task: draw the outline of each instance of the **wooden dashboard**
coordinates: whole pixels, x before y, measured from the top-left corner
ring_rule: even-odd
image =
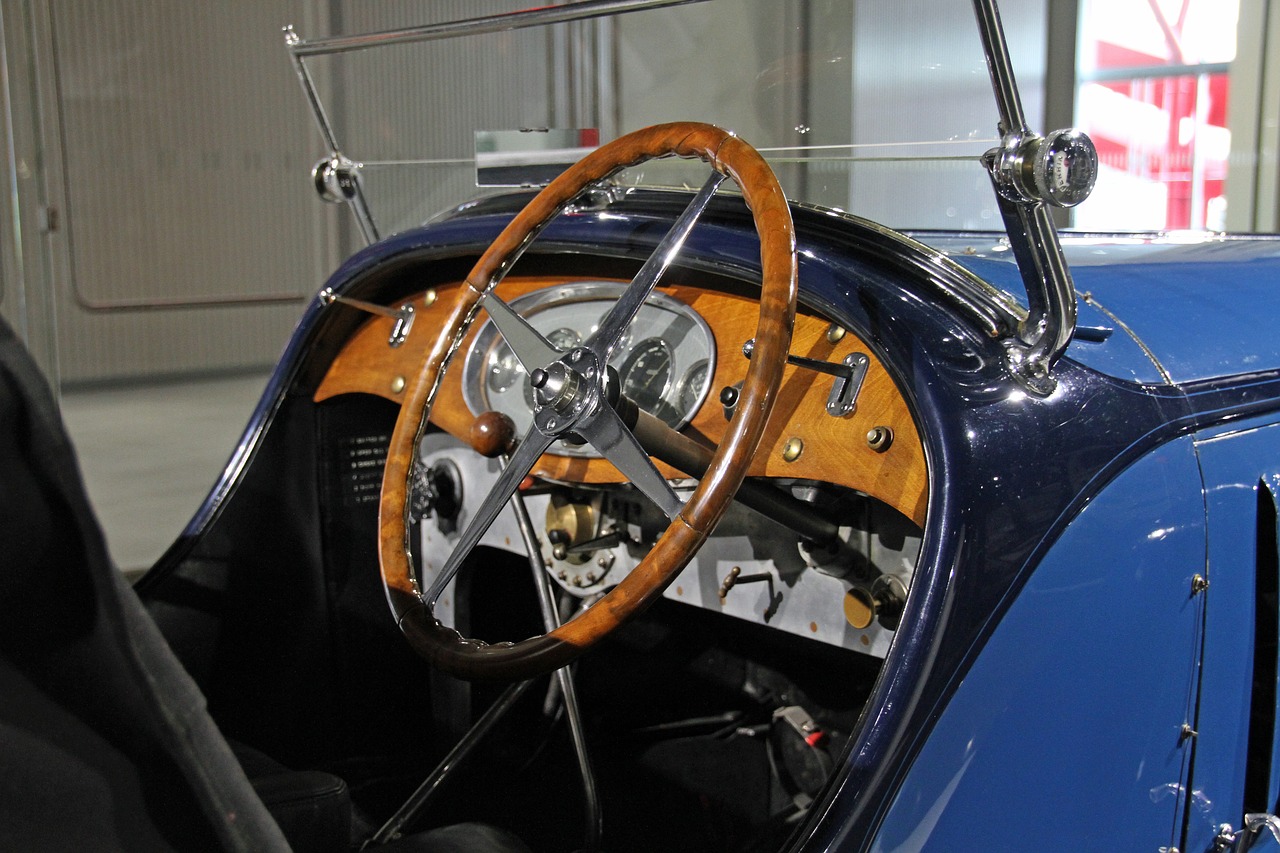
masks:
[[[833,331],[831,322],[805,312],[797,315],[791,353],[833,363],[852,353],[864,353],[870,361],[853,413],[837,418],[825,410],[834,377],[788,364],[774,411],[749,475],[824,481],[861,491],[891,506],[922,527],[927,503],[927,474],[923,447],[904,398],[873,351],[852,332]],[[347,393],[368,393],[399,403],[406,381],[417,371],[461,284],[435,287],[412,298],[417,318],[404,344],[393,348],[388,343],[394,320],[381,317],[371,318],[344,344],[313,396],[317,402]],[[755,335],[759,304],[752,299],[690,284],[675,284],[658,289],[691,306],[711,326],[717,353],[710,394],[684,431],[715,443],[722,439],[726,422],[718,391],[744,380],[748,362],[742,353],[743,344]],[[533,469],[534,476],[575,483],[622,483],[621,473],[605,460],[546,454]],[[436,426],[465,441],[475,417],[462,398],[461,352],[445,379],[429,417]],[[569,277],[510,276],[499,285],[498,294],[508,301],[541,288],[586,279]],[[889,430],[890,442],[876,446],[868,437],[876,429]],[[480,312],[461,351],[465,353],[487,315]],[[659,469],[668,477],[684,476],[659,463]]]

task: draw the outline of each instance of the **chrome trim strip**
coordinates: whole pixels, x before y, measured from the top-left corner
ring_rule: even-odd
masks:
[[[952,306],[966,314],[989,338],[1002,338],[1012,335],[1026,321],[1027,313],[1008,293],[995,287],[944,253],[904,233],[857,215],[805,203],[793,203],[793,208],[836,219],[853,226],[856,230],[845,238],[854,248],[870,251],[877,259],[908,267],[937,288]]]

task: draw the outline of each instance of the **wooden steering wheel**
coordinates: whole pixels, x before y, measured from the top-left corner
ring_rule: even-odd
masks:
[[[754,148],[724,130],[702,123],[671,123],[636,131],[597,149],[552,182],[516,216],[477,262],[407,394],[393,431],[381,489],[379,517],[379,561],[390,608],[412,647],[432,664],[453,675],[472,679],[524,679],[560,668],[651,604],[702,545],[731,501],[756,452],[779,388],[794,324],[797,272],[794,232],[788,204],[769,166]],[[761,246],[760,315],[753,352],[733,418],[697,488],[684,506],[612,406],[607,363],[623,334],[724,177],[733,177],[753,215]],[[434,618],[431,606],[539,458],[557,440],[571,432],[588,441],[666,514],[671,523],[642,562],[617,586],[578,617],[551,632],[514,643],[487,643],[465,638]],[[589,185],[647,159],[669,156],[704,159],[715,171],[595,331],[583,344],[562,354],[491,291],[541,230]],[[453,552],[425,595],[418,587],[409,554],[407,500],[417,447],[444,373],[480,307],[485,309],[529,374],[535,393],[534,423],[518,445],[488,496],[462,531]]]

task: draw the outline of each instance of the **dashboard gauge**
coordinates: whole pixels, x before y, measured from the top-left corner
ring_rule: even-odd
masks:
[[[524,369],[508,344],[504,340],[490,351],[488,360],[487,385],[490,390],[496,393],[500,393],[508,389],[525,375]]]
[[[640,407],[678,429],[688,422],[703,400],[715,365],[715,342],[708,324],[688,305],[658,290],[642,305],[612,351],[609,364],[618,374],[620,389]],[[518,434],[525,434],[532,425],[535,402],[527,372],[491,321],[487,321],[480,327],[463,363],[463,397],[474,414],[496,410],[513,418]],[[616,282],[581,281],[546,287],[511,300],[510,306],[555,348],[562,353],[583,345],[627,288]],[[598,456],[591,446],[571,446],[559,441],[547,452],[561,455]]]
[[[691,417],[701,403],[706,393],[706,386],[710,376],[708,360],[702,360],[689,369],[680,383],[678,394],[678,408]]]
[[[560,328],[553,331],[547,335],[547,339],[550,344],[562,352],[566,352],[571,349],[577,346],[581,343],[581,336],[575,331],[568,328]]]
[[[662,338],[652,337],[642,341],[628,353],[619,370],[622,393],[631,399],[642,409],[655,415],[670,385],[672,370],[672,353],[666,342]]]

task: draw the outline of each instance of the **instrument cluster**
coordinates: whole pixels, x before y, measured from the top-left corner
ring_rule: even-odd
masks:
[[[689,421],[704,401],[715,369],[715,342],[708,324],[686,304],[656,290],[642,307],[608,362],[617,372],[622,393],[646,411],[678,429]],[[533,422],[534,396],[527,372],[490,320],[479,329],[475,343],[469,350],[463,365],[463,389],[465,401],[474,414],[496,409],[513,419],[518,435],[523,435]],[[611,282],[577,282],[540,289],[511,301],[511,308],[520,314],[558,350],[566,352],[589,338],[627,285]],[[571,456],[596,456],[591,446],[559,442],[547,452]]]

